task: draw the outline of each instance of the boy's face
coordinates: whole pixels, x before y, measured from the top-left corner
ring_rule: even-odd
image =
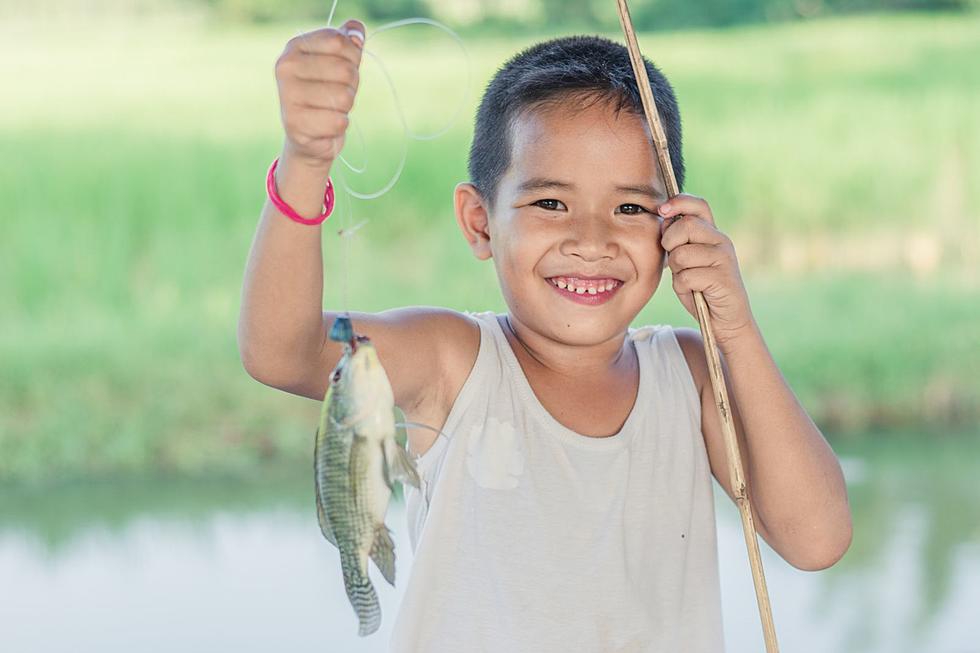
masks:
[[[621,335],[658,287],[666,258],[660,243],[660,219],[655,210],[667,199],[643,117],[624,111],[617,113],[604,101],[585,108],[563,109],[559,106],[526,112],[515,123],[510,167],[500,181],[494,209],[489,216],[474,187],[462,183],[457,189],[456,203],[457,217],[478,258],[493,257],[503,293],[512,315],[537,333],[557,341],[580,345],[599,343]]]

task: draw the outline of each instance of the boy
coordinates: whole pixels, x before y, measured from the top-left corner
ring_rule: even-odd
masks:
[[[423,480],[422,491],[406,490],[409,525],[416,557],[391,641],[396,651],[718,651],[723,649],[710,475],[732,496],[727,463],[700,334],[691,328],[628,327],[658,287],[668,252],[674,291],[693,316],[692,292],[703,291],[722,358],[758,531],[776,552],[799,569],[818,570],[834,564],[850,546],[851,524],[843,476],[835,456],[782,377],[753,318],[731,241],[716,228],[708,202],[686,193],[667,201],[625,47],[597,37],[573,37],[544,42],[515,56],[495,75],[482,98],[470,158],[471,181],[455,188],[455,212],[461,231],[478,259],[493,259],[509,311],[503,316],[418,307],[352,316],[356,329],[373,340],[407,419],[442,429],[444,436],[414,429],[408,438]],[[337,313],[322,311],[321,229],[286,219],[267,203],[252,248],[245,279],[239,339],[243,364],[253,377],[274,387],[321,401],[341,347],[326,336]],[[276,66],[286,139],[275,180],[279,195],[305,219],[318,215],[331,164],[339,151],[356,90],[364,26],[350,20],[339,30],[321,29],[290,41]],[[660,72],[646,62],[679,184],[683,184],[680,119],[672,88]]]

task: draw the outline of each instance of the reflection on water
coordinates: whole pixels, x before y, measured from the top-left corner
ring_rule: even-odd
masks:
[[[306,466],[247,482],[224,480],[172,483],[148,481],[67,487],[42,493],[6,488],[0,492],[0,650],[22,652],[74,650],[121,651],[384,651],[412,559],[400,504],[389,512],[398,554],[399,588],[391,589],[372,568],[384,615],[382,628],[374,637],[358,638],[355,618],[344,594],[336,551],[321,538],[312,507],[312,487]],[[931,440],[893,442],[876,441],[841,449],[856,528],[853,546],[838,566],[820,573],[802,572],[789,566],[763,544],[766,574],[782,650],[798,652],[979,653],[977,609],[980,595],[980,439]],[[726,642],[731,652],[763,650],[759,620],[737,512],[720,490],[716,496]]]

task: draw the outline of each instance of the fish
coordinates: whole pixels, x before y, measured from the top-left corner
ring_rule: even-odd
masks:
[[[339,316],[331,329],[330,338],[343,344],[342,356],[332,372],[323,403],[314,445],[314,472],[317,515],[322,536],[339,550],[345,590],[359,622],[358,634],[362,637],[376,632],[381,622],[381,612],[377,594],[368,573],[368,559],[372,560],[388,583],[395,585],[395,562],[394,543],[383,519],[396,481],[420,487],[418,472],[409,452],[396,441],[396,417],[393,394],[388,377],[369,338],[355,334],[349,316]]]

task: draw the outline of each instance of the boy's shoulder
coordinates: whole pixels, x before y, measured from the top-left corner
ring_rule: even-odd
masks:
[[[475,355],[480,343],[480,328],[472,314],[442,307],[430,306],[413,306],[385,311],[380,314],[389,320],[397,322],[420,338],[409,338],[419,344],[442,350],[447,354],[454,354],[471,352]],[[413,346],[413,342],[407,342],[404,346]]]
[[[698,330],[688,327],[678,327],[668,324],[652,324],[630,329],[629,338],[635,342],[652,341],[659,336],[659,341],[663,343],[665,334],[673,334],[686,362],[700,396],[703,384],[708,377],[707,365],[702,337]]]
[[[704,342],[700,332],[690,327],[670,327],[684,356],[700,396],[705,383],[708,377],[708,370],[707,361],[704,349]]]
[[[445,390],[450,394],[455,386],[462,384],[476,360],[480,345],[480,327],[473,314],[436,306],[415,306],[385,311],[389,316],[394,317],[416,335],[403,346],[424,346],[431,347],[438,363],[436,373],[443,382]]]

